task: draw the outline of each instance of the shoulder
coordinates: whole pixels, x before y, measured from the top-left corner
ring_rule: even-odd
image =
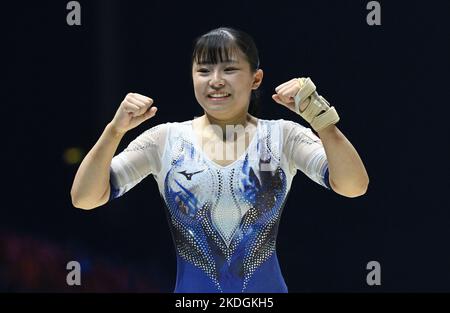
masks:
[[[173,130],[178,130],[182,128],[185,128],[189,126],[190,121],[188,120],[189,121],[175,122],[167,122],[159,124],[152,126],[146,130],[141,133],[140,136],[147,137],[151,137],[158,136],[166,134]]]
[[[320,142],[320,138],[313,132],[311,128],[305,126],[295,121],[282,119],[278,119],[276,120],[268,120],[273,125],[277,125],[277,127],[271,129],[277,129],[282,137],[282,141],[284,145],[290,146],[290,143],[296,142],[299,143],[305,142],[306,143]]]
[[[171,126],[170,124],[172,123],[168,122],[167,123],[163,123],[151,126],[152,127],[148,128],[140,134],[137,138],[148,139],[156,137],[168,132]]]
[[[260,119],[261,124],[267,128],[278,129],[284,133],[286,135],[287,135],[293,131],[298,132],[308,132],[309,128],[306,127],[297,122],[291,120],[281,119]]]
[[[142,132],[128,145],[127,150],[145,149],[154,146],[161,146],[165,141],[170,132],[170,129],[173,127],[172,122],[163,123],[151,126]]]
[[[176,122],[167,122],[155,125],[142,132],[136,139],[147,142],[164,141],[165,138],[169,136],[175,136],[180,133],[186,133],[186,131],[191,125],[191,120]]]

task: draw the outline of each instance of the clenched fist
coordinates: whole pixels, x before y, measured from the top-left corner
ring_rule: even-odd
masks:
[[[294,99],[301,87],[297,78],[295,78],[282,84],[275,88],[276,94],[272,95],[272,99],[278,103],[285,106],[293,111],[298,114],[295,109],[295,103]],[[300,112],[304,111],[304,110],[308,105],[310,101],[310,98],[305,98],[300,104]]]
[[[124,99],[121,103],[111,123],[115,130],[120,133],[124,133],[131,129],[136,127],[146,120],[149,119],[155,115],[158,107],[152,107],[153,99],[150,98],[137,93],[128,93]]]

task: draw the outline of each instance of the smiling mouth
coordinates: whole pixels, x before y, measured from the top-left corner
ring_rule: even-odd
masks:
[[[222,93],[218,94],[211,94],[207,96],[210,99],[214,101],[217,101],[224,100],[230,97],[231,95],[227,93]]]

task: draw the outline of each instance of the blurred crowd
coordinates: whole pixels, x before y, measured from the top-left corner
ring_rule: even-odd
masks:
[[[119,264],[104,256],[94,255],[85,251],[81,251],[72,245],[51,242],[41,238],[37,239],[27,235],[0,231],[0,292],[162,292],[159,288],[153,285],[148,276],[148,272],[145,266],[133,264]],[[81,269],[81,285],[69,286],[65,280],[71,270],[66,268],[67,262],[74,261],[79,262]]]

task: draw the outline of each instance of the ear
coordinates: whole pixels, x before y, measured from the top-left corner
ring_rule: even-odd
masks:
[[[263,76],[263,71],[262,69],[258,69],[255,73],[254,76],[254,80],[252,85],[252,89],[254,90],[258,89],[258,88],[262,82]]]

